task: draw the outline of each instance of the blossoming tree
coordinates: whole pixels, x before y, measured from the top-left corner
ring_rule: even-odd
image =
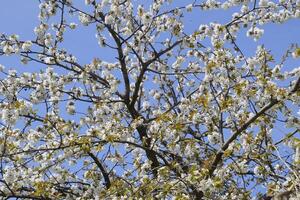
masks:
[[[282,53],[283,57],[279,62],[265,46],[257,46],[256,51],[245,54],[238,45],[237,36],[245,28],[249,37],[259,40],[263,33],[264,23],[283,23],[292,18],[300,18],[300,0],[282,0],[275,2],[267,0],[185,1],[185,6],[178,6],[170,0],[157,0],[141,2],[130,0],[85,0],[85,7],[72,0],[40,0],[39,24],[34,30],[36,37],[31,40],[23,40],[21,36],[0,34],[0,56],[18,56],[23,64],[43,66],[41,71],[18,72],[0,65],[0,108],[0,195],[3,199],[16,198],[41,199],[239,199],[266,199],[286,197],[300,199],[300,145],[299,134],[300,122],[297,113],[300,97],[300,68],[296,66],[286,68],[286,60],[300,58],[300,49],[295,43]],[[64,37],[66,33],[85,28],[85,26],[94,27],[94,33],[99,44],[99,51],[112,51],[115,58],[112,62],[101,56],[83,64],[68,50],[64,49]],[[214,9],[219,10],[232,8],[240,8],[227,23],[213,23],[196,25],[191,32],[185,29],[186,14]],[[80,24],[74,23],[74,17],[80,20]],[[277,126],[285,127],[278,133]]]

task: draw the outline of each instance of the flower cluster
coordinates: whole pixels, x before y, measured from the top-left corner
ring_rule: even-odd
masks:
[[[39,24],[34,28],[35,38],[23,40],[22,36],[0,34],[0,55],[18,57],[27,68],[19,71],[0,65],[0,148],[1,167],[0,196],[15,198],[48,199],[225,199],[275,198],[288,194],[289,198],[299,199],[300,142],[298,132],[300,127],[299,108],[300,66],[290,66],[291,60],[300,59],[299,44],[293,44],[284,52],[281,60],[277,60],[267,45],[258,45],[253,53],[239,46],[239,35],[244,34],[258,42],[268,32],[267,23],[283,23],[290,19],[298,19],[300,15],[300,1],[270,0],[251,1],[230,0],[224,1],[208,0],[204,2],[188,1],[180,6],[171,0],[158,0],[139,6],[138,1],[110,0],[85,0],[83,4],[70,0],[59,1],[49,0],[40,0]],[[99,56],[86,63],[70,49],[65,47],[64,39],[82,28],[87,29],[94,34],[99,45]],[[234,12],[227,23],[222,19],[207,23],[187,25],[190,16],[197,14],[200,8],[202,12],[225,10]],[[263,188],[259,194],[254,185]]]

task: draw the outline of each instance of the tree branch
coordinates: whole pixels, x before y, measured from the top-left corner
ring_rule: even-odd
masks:
[[[90,152],[88,152],[88,155],[93,159],[95,163],[99,168],[103,176],[105,181],[105,185],[107,189],[109,189],[111,185],[111,180],[110,182],[109,174],[108,174],[98,158],[92,153]]]
[[[241,126],[226,142],[217,153],[211,165],[211,167],[209,170],[209,176],[212,176],[218,165],[222,160],[222,155],[223,157],[224,152],[235,139],[252,124],[255,120],[261,116],[275,105],[279,103],[280,101],[276,99],[272,99],[271,102],[266,105],[252,117]],[[291,90],[288,95],[290,95],[294,93],[299,90],[300,84],[300,76]]]

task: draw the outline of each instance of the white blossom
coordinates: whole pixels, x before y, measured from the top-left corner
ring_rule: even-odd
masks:
[[[105,24],[111,25],[112,23],[113,25],[114,19],[112,15],[111,15],[106,15],[105,18]]]
[[[253,37],[255,41],[257,40],[263,35],[264,31],[263,29],[260,29],[256,27],[252,28],[247,31],[247,36],[249,37]]]
[[[221,138],[220,139],[220,134],[217,132],[213,132],[209,134],[208,137],[207,137],[210,143],[215,144],[219,143]]]
[[[91,21],[91,20],[90,16],[84,13],[79,13],[79,21],[85,26],[89,25]]]
[[[23,43],[22,46],[22,50],[25,51],[29,51],[31,49],[32,43],[31,41],[27,41]]]
[[[6,44],[3,46],[3,50],[4,54],[9,55],[13,53],[14,51],[14,49],[10,44]]]

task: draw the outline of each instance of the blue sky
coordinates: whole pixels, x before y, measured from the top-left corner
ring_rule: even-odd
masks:
[[[263,26],[265,32],[262,38],[256,42],[253,39],[246,37],[246,28],[239,32],[237,43],[246,56],[254,56],[257,45],[264,44],[266,48],[272,51],[275,56],[277,63],[286,50],[287,50],[291,43],[300,43],[300,19],[292,19],[283,24],[268,24]],[[21,40],[30,40],[36,38],[32,29],[39,24],[38,17],[38,1],[22,0],[1,0],[0,13],[0,32],[8,34],[19,34]],[[90,63],[93,58],[98,57],[103,60],[115,62],[113,53],[106,49],[102,49],[98,46],[96,37],[95,36],[95,28],[92,24],[91,26],[81,26],[73,32],[67,31],[63,45],[67,50],[78,58],[78,62],[82,64]],[[232,13],[236,12],[240,9],[237,7],[224,11],[220,10],[202,11],[200,9],[196,9],[191,13],[185,13],[185,29],[187,33],[189,33],[198,28],[200,24],[212,22],[226,23],[230,21]],[[31,63],[25,66],[21,64],[18,56],[0,56],[0,64],[4,65],[8,68],[15,68],[20,71],[33,71],[42,68],[35,63]],[[300,62],[299,60],[289,59],[283,69],[286,70],[299,66]],[[175,6],[180,6],[185,5],[184,1],[177,0],[175,1]],[[69,22],[74,22],[79,24],[77,16],[69,18]],[[73,0],[77,3],[79,2],[83,5],[83,1]]]
[[[282,24],[268,24],[263,26],[265,32],[262,38],[256,42],[246,36],[246,28],[239,32],[237,43],[246,56],[254,56],[257,45],[264,44],[266,48],[272,51],[277,62],[292,43],[300,43],[300,19],[294,19]],[[13,34],[19,34],[21,40],[30,40],[36,38],[32,29],[39,24],[38,17],[39,8],[38,7],[38,1],[31,0],[1,0],[0,13],[0,33]],[[115,62],[113,53],[106,49],[102,49],[98,46],[96,37],[95,36],[95,27],[92,25],[87,27],[82,25],[73,32],[67,31],[63,45],[67,50],[78,58],[78,62],[82,64],[90,63],[93,58],[98,57],[103,60]],[[198,25],[213,22],[226,23],[231,20],[231,15],[239,10],[239,7],[235,7],[225,11],[221,10],[203,11],[199,9],[195,9],[192,13],[185,13],[185,32],[190,33],[200,26]],[[4,65],[8,68],[15,68],[19,71],[35,71],[43,67],[35,63],[30,63],[25,66],[21,64],[18,56],[0,56],[0,64]],[[299,60],[289,59],[283,69],[286,70],[299,66],[300,62]],[[184,6],[186,1],[174,0],[175,6]],[[77,15],[67,20],[70,22],[74,22],[79,24]],[[83,1],[74,0],[74,2],[84,5]],[[146,8],[150,1],[143,1]]]
[[[292,43],[300,43],[300,20],[293,19],[283,24],[268,24],[263,26],[265,31],[263,36],[260,40],[256,42],[252,39],[246,37],[246,29],[244,29],[239,33],[239,37],[237,43],[243,52],[248,56],[254,55],[258,44],[264,44],[266,48],[272,51],[277,62]],[[34,0],[1,0],[0,13],[0,33],[13,34],[19,34],[21,40],[30,40],[36,38],[32,29],[39,24],[38,17],[38,1]],[[113,61],[113,54],[109,51],[101,49],[98,45],[95,36],[95,31],[94,26],[85,27],[81,26],[76,31],[68,32],[64,42],[64,47],[78,58],[78,62],[82,64],[89,63],[94,57],[98,57],[103,60]],[[232,13],[236,12],[239,8],[234,8],[226,11],[219,10],[209,11],[202,11],[199,9],[192,13],[187,13],[185,20],[185,26],[187,33],[188,33],[198,28],[200,24],[215,22],[226,23],[230,21]],[[34,71],[37,64],[32,63],[27,66],[22,66],[18,57],[12,56],[13,57],[0,56],[0,64],[4,65],[8,68],[15,68],[22,71]],[[284,70],[291,69],[300,65],[300,60],[289,59],[283,69]],[[75,17],[69,20],[79,24],[77,17]],[[184,5],[183,1],[175,1],[176,5]]]
[[[0,31],[9,34],[17,34],[21,36],[20,39],[25,40],[34,38],[33,28],[38,24],[38,1],[30,0],[1,0],[0,15]],[[265,33],[261,39],[256,42],[251,39],[246,37],[246,29],[239,33],[239,38],[237,42],[246,55],[252,55],[255,51],[257,44],[263,44],[275,54],[276,58],[280,58],[283,53],[291,43],[300,43],[300,20],[293,19],[283,24],[268,24],[264,26]],[[78,31],[74,31],[65,38],[64,46],[74,54],[78,58],[80,63],[85,63],[90,62],[93,57],[108,58],[112,59],[111,53],[108,53],[99,48],[96,41],[94,28],[92,27],[80,27]],[[230,21],[232,13],[236,12],[239,8],[238,7],[224,11],[220,10],[202,11],[200,9],[196,9],[190,14],[189,12],[185,17],[186,21],[185,28],[188,32],[197,29],[201,23],[217,22],[224,23]],[[1,57],[0,62],[8,66],[20,66],[20,62],[15,59]],[[184,5],[184,1],[175,1],[177,6]],[[73,17],[72,20],[78,22],[77,17]]]

